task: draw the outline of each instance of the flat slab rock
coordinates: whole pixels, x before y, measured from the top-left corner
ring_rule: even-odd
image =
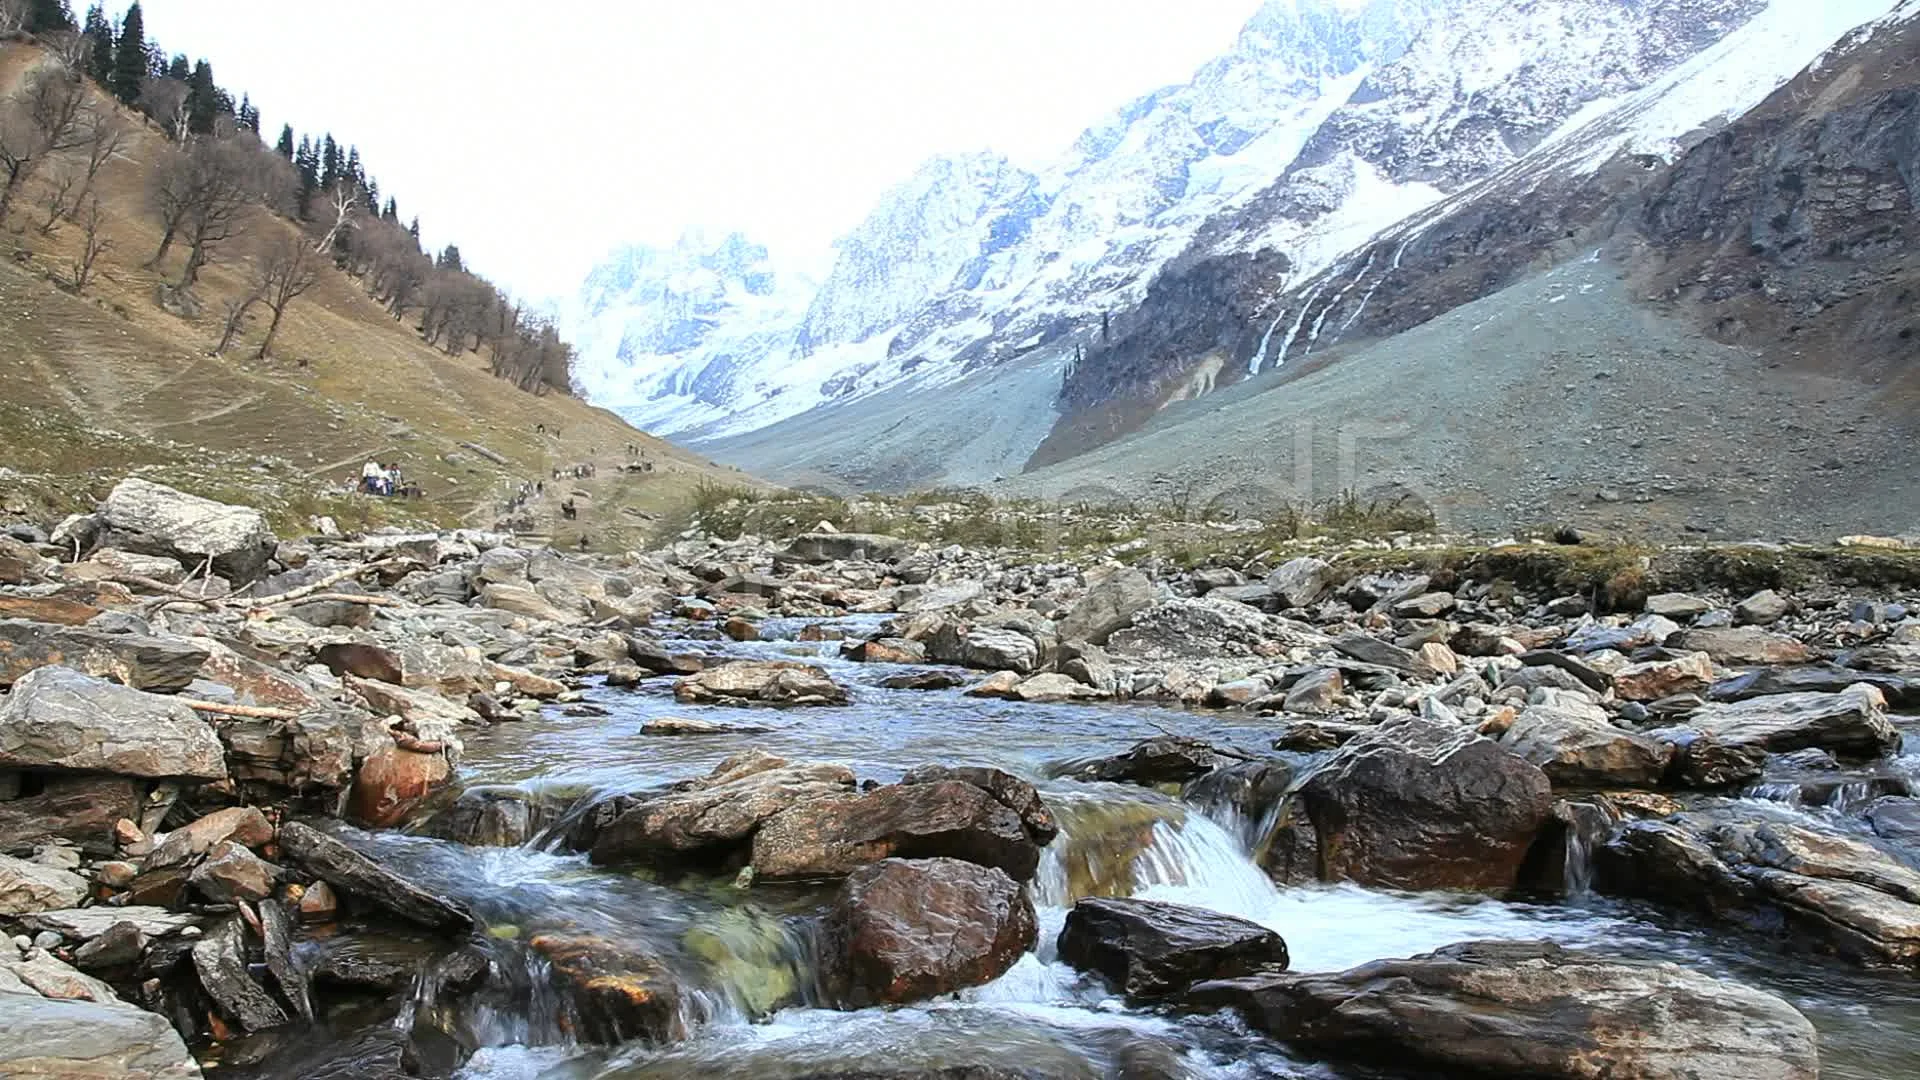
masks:
[[[1286,944],[1279,933],[1251,921],[1188,905],[1130,898],[1082,899],[1069,913],[1058,942],[1059,957],[1074,967],[1100,975],[1134,1001],[1151,1000],[1182,992],[1198,982],[1239,977],[1263,971],[1282,972],[1290,963]]]
[[[0,766],[73,770],[154,778],[223,779],[227,777],[223,746],[214,729],[184,704],[113,683],[65,667],[51,666],[36,669],[18,679],[0,710]]]
[[[0,994],[0,1026],[7,1033],[0,1040],[0,1075],[26,1077],[117,1078],[121,1080],[200,1080],[201,1070],[172,1026],[160,1015],[122,1003],[46,999],[26,994]]]
[[[13,619],[0,619],[0,686],[12,684],[33,669],[48,665],[62,665],[137,689],[161,692],[179,692],[195,679],[210,653],[187,640],[142,634],[112,634],[89,628]]]
[[[287,822],[281,827],[279,841],[286,856],[352,900],[375,906],[403,919],[431,929],[461,934],[474,928],[473,916],[463,903],[431,894],[337,839],[300,822]]]
[[[1253,1027],[1307,1052],[1344,1062],[1379,1063],[1401,1069],[1416,1065],[1460,1075],[1537,1080],[1703,1080],[1818,1080],[1816,1035],[1810,1022],[1788,1002],[1762,991],[1667,964],[1637,963],[1577,953],[1547,942],[1473,942],[1406,959],[1383,960],[1339,973],[1263,976],[1201,984],[1188,999],[1194,1004],[1237,1007]]]

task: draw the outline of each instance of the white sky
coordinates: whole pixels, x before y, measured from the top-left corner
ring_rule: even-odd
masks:
[[[358,146],[384,194],[397,195],[403,216],[420,215],[429,244],[458,243],[472,266],[530,298],[569,294],[604,253],[624,242],[667,243],[688,225],[742,229],[774,249],[776,259],[819,265],[831,240],[857,223],[880,194],[933,154],[992,148],[1028,165],[1047,163],[1092,122],[1143,92],[1178,81],[1228,46],[1259,0],[853,0],[402,0],[327,6],[280,0],[145,0],[146,30],[167,49],[209,59],[222,86],[252,95],[271,140],[286,121],[302,133],[329,131]],[[126,0],[109,0],[116,19]]]

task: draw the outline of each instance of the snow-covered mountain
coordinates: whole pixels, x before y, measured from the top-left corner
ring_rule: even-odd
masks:
[[[840,242],[832,271],[816,290],[791,281],[758,293],[720,252],[626,253],[590,278],[574,316],[589,392],[651,430],[702,443],[781,423],[783,454],[797,450],[815,409],[844,438],[835,410],[877,394],[936,389],[1012,363],[1054,365],[1060,425],[1127,399],[1149,411],[1198,371],[1203,391],[1283,359],[1292,342],[1318,338],[1336,304],[1335,333],[1360,323],[1360,312],[1407,249],[1374,251],[1373,239],[1413,219],[1438,220],[1496,180],[1532,168],[1588,168],[1629,151],[1668,159],[1693,128],[1728,119],[1761,100],[1849,28],[1894,6],[1891,0],[1378,0],[1358,9],[1328,0],[1270,0],[1248,23],[1232,47],[1184,84],[1149,93],[1091,127],[1054,163],[1031,174],[989,153],[935,159],[894,190]],[[1106,346],[1109,319],[1123,340],[1092,363],[1068,364]],[[1110,417],[1099,419],[1098,439],[1119,433]],[[1025,410],[1031,422],[1053,424],[1046,410]]]

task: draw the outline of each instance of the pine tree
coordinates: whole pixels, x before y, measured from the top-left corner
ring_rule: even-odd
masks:
[[[421,234],[420,219],[416,216],[412,219],[407,231],[415,243],[416,250],[418,250]]]
[[[30,0],[25,29],[34,34],[73,30],[74,26],[72,15],[64,0]]]
[[[296,160],[295,136],[291,124],[286,124],[283,128],[275,148],[277,153],[290,162]]]
[[[89,42],[89,49],[87,74],[103,88],[111,87],[115,62],[115,37],[112,24],[102,3],[97,2],[89,8],[86,18],[84,33]]]
[[[309,138],[302,136],[294,161],[299,178],[298,207],[298,216],[302,219],[307,218],[312,195],[319,185],[319,158]]]
[[[187,82],[192,76],[192,66],[185,54],[175,54],[167,64],[165,72],[165,77]]]
[[[436,262],[436,268],[443,270],[457,272],[463,271],[464,267],[461,254],[456,245],[449,244],[439,256]]]
[[[382,211],[381,216],[383,220],[389,222],[397,224],[398,220],[397,203],[393,197],[389,196]]]
[[[208,135],[213,133],[215,119],[221,113],[218,88],[215,84],[210,64],[204,58],[194,65],[188,78],[188,93],[186,105],[189,131],[195,134]]]
[[[337,144],[329,132],[324,138],[320,159],[321,168],[319,182],[321,187],[331,190],[339,178],[341,161]]]
[[[141,8],[137,0],[129,8],[121,24],[114,57],[110,89],[123,103],[132,104],[138,100],[148,72],[148,63]]]
[[[250,101],[250,97],[244,93],[241,102],[235,113],[237,125],[242,129],[258,133],[258,116]]]
[[[370,212],[380,205],[379,188],[376,180],[368,178],[363,186],[366,193],[365,203]]]
[[[342,171],[344,178],[350,180],[357,186],[364,187],[364,175],[358,152],[357,147],[350,147],[347,158]]]

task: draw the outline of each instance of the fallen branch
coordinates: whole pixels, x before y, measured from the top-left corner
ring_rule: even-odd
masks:
[[[396,598],[358,594],[333,593],[322,593],[299,598],[299,602],[306,603],[337,602],[354,603],[372,606],[394,606],[400,602]]]
[[[262,719],[289,720],[297,718],[298,714],[291,710],[281,708],[227,704],[187,698],[175,698],[180,702],[198,711],[245,718]]]
[[[277,595],[250,600],[253,606],[262,607],[297,601],[322,592],[341,582],[354,578],[366,571],[380,567],[392,561],[388,559],[359,564],[337,572],[310,584]],[[369,599],[356,597],[346,597],[350,599]]]

